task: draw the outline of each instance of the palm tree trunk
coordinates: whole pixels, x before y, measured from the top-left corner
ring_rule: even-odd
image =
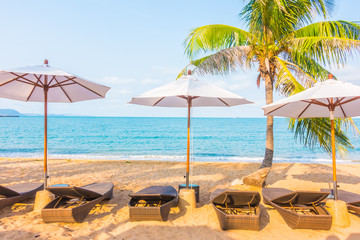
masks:
[[[264,168],[271,167],[272,165],[273,159],[274,145],[273,124],[273,116],[267,116],[266,135],[266,144],[265,155],[262,163],[259,169]],[[273,102],[273,83],[271,77],[269,73],[265,73],[265,86],[266,104],[269,104]]]
[[[244,184],[262,187],[264,186],[271,167],[272,166],[273,158],[274,143],[273,134],[273,116],[269,116],[267,117],[266,140],[266,146],[265,155],[262,163],[259,169],[252,173],[242,178]],[[267,71],[265,74],[265,87],[266,99],[266,103],[269,104],[273,102],[273,83],[271,75]]]

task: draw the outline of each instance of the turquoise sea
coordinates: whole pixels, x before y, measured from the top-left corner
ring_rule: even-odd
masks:
[[[187,118],[155,118],[115,117],[48,117],[48,151],[50,158],[85,158],[151,160],[184,160],[186,156],[186,150]],[[250,161],[260,162],[264,156],[266,118],[192,118],[192,160],[197,161],[217,161],[221,162],[232,161]],[[43,117],[19,117],[17,118],[0,118],[0,157],[42,157],[43,151]],[[275,146],[274,159],[278,162],[330,162],[330,156],[318,149],[310,150],[295,140],[292,133],[287,128],[287,120],[282,118],[276,118],[274,126],[275,134]],[[360,162],[360,140],[351,136],[354,147],[344,159],[338,162],[349,162],[348,158],[356,162]],[[360,127],[360,119],[355,119],[356,124]]]

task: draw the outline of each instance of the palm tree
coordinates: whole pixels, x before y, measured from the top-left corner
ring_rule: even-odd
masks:
[[[247,26],[247,30],[225,25],[209,25],[196,28],[191,32],[185,41],[185,51],[191,60],[190,64],[195,66],[194,71],[199,74],[226,74],[241,69],[257,69],[259,73],[256,82],[259,87],[262,79],[265,84],[266,105],[272,103],[274,89],[287,96],[297,93],[315,84],[316,82],[326,80],[329,72],[325,67],[345,65],[349,56],[360,51],[360,27],[357,23],[345,21],[329,21],[313,22],[316,17],[320,16],[325,19],[331,13],[334,6],[334,0],[248,0],[240,15]],[[319,146],[329,152],[330,140],[330,123],[328,119],[305,119],[301,120],[290,120],[289,127],[304,144],[311,147]],[[272,166],[274,150],[273,131],[273,116],[267,116],[265,156],[259,169]],[[350,142],[343,130],[352,123],[351,119],[344,121],[339,120],[336,124],[337,151],[343,152],[352,147]],[[179,75],[186,73],[185,67]]]

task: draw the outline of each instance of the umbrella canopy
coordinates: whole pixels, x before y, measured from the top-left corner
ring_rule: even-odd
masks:
[[[273,103],[262,107],[265,115],[269,115],[289,117],[298,119],[299,118],[311,118],[330,117],[331,122],[332,154],[333,171],[334,191],[335,198],[337,201],[337,188],[336,165],[335,138],[334,118],[344,118],[358,116],[360,115],[360,86],[354,85],[350,83],[333,80],[330,73],[329,79],[323,82],[315,84],[314,86],[299,93]]]
[[[134,104],[150,106],[169,107],[188,107],[188,121],[187,144],[187,157],[186,180],[186,187],[189,188],[189,173],[190,151],[190,119],[191,115],[190,111],[191,107],[228,107],[238,105],[253,103],[245,98],[209,83],[199,80],[191,75],[191,71],[189,71],[187,76],[183,76],[177,80],[144,93],[137,97],[133,98],[130,103]]]
[[[47,97],[47,102],[58,102],[62,103],[71,102],[75,102],[100,98],[104,98],[106,93],[111,88],[91,82],[72,74],[66,72],[54,67],[50,66],[46,63],[43,65],[33,66],[8,70],[0,71],[0,97],[23,101],[36,102],[44,102],[44,89],[47,89],[48,99]]]
[[[360,115],[360,87],[352,84],[331,79],[329,79],[323,82],[315,84],[313,87],[284,99],[277,101],[262,108],[267,115],[281,116],[295,118],[312,118],[329,117],[331,108],[334,113],[334,118],[344,118],[358,116]]]
[[[48,61],[46,59],[42,65],[0,71],[0,97],[29,102],[44,102],[44,179],[44,188],[47,184],[47,104],[49,102],[69,103],[100,98],[104,98],[106,93],[111,88],[94,83],[54,67],[48,65]]]
[[[228,107],[237,105],[254,103],[238,95],[209,83],[199,80],[192,75],[186,75],[188,76],[183,76],[177,80],[144,93],[137,97],[133,98],[130,103],[135,104],[151,106],[168,107],[189,107],[188,100],[191,99],[191,107]]]

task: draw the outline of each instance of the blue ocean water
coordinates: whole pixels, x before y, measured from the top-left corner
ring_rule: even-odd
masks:
[[[48,153],[51,158],[84,158],[119,159],[184,160],[186,156],[186,150],[187,118],[143,118],[121,117],[48,117]],[[254,161],[258,162],[262,161],[265,145],[265,118],[192,118],[192,160],[197,161]],[[0,157],[42,157],[43,151],[43,117],[19,117],[17,118],[0,118]],[[274,162],[330,162],[330,156],[318,149],[312,150],[305,147],[294,139],[293,133],[286,129],[288,125],[286,118],[275,118],[274,130],[275,140]],[[352,143],[354,147],[344,159],[338,162],[360,161],[360,140],[351,135]],[[360,119],[355,119],[356,124],[360,127]]]

